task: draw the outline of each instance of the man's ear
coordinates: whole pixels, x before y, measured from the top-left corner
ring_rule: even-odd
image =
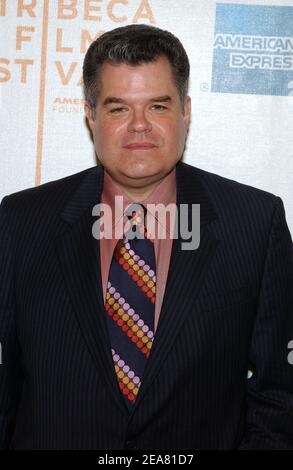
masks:
[[[85,102],[84,109],[88,122],[90,128],[93,132],[94,122],[94,114],[92,108],[90,106],[87,102]]]
[[[190,96],[186,96],[185,100],[184,111],[184,122],[187,130],[189,128],[191,117],[191,100]]]

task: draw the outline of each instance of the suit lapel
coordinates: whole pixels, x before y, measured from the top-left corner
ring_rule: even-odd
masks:
[[[114,400],[124,413],[129,414],[117,385],[117,380],[112,358],[111,347],[105,321],[101,274],[99,243],[92,235],[92,225],[96,219],[92,215],[93,206],[100,201],[103,184],[103,168],[100,166],[95,168],[85,178],[71,200],[64,209],[61,215],[66,222],[67,229],[55,242],[60,264],[80,329],[87,344],[95,364]]]
[[[218,217],[199,179],[190,174],[190,167],[186,166],[180,162],[177,166],[176,171],[177,193],[177,205],[179,217],[181,204],[188,204],[189,219],[191,222],[191,204],[200,204],[200,244],[196,250],[181,250],[181,243],[185,241],[180,237],[180,229],[177,240],[173,238],[172,251],[165,292],[158,325],[150,355],[147,363],[139,393],[134,407],[134,411],[141,401],[157,375],[163,362],[175,341],[187,316],[191,314],[190,301],[195,299],[198,295],[219,242],[211,233],[206,230],[206,224]]]
[[[65,280],[71,299],[79,326],[98,370],[117,404],[124,414],[129,414],[118,386],[112,358],[110,341],[107,329],[103,298],[101,274],[99,241],[92,237],[92,227],[94,220],[92,213],[93,206],[100,202],[103,185],[103,166],[96,166],[88,172],[75,192],[72,198],[63,210],[61,216],[66,223],[64,232],[56,240],[56,248]],[[166,288],[158,325],[150,357],[147,363],[140,391],[133,412],[137,408],[160,369],[161,365],[173,344],[190,310],[188,303],[198,295],[205,276],[218,244],[218,240],[204,228],[210,221],[216,218],[216,213],[198,177],[192,176],[188,166],[179,162],[176,168],[177,194],[177,204],[180,215],[180,204],[187,204],[200,204],[201,220],[201,238],[199,248],[193,251],[181,250],[181,243],[185,241],[180,236],[173,240],[172,252]]]

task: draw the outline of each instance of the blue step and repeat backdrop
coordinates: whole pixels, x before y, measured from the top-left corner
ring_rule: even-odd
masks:
[[[81,75],[83,57],[91,41],[105,31],[130,23],[142,23],[159,26],[173,32],[181,39],[189,55],[192,69],[189,93],[192,99],[192,121],[184,161],[193,165],[255,187],[274,193],[283,199],[289,228],[293,232],[293,0],[267,1],[161,0],[0,0],[0,122],[1,130],[0,153],[0,200],[5,195],[78,172],[97,163],[90,135],[85,122]]]

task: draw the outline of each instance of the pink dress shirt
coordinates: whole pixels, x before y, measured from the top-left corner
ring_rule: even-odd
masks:
[[[112,208],[112,217],[106,212],[102,213],[104,221],[104,229],[106,232],[106,226],[112,233],[111,238],[100,238],[100,252],[101,270],[104,302],[105,304],[106,291],[110,266],[112,259],[114,249],[119,239],[123,238],[123,227],[129,223],[127,217],[123,215],[124,210],[129,204],[134,202],[143,204],[147,207],[147,211],[145,222],[148,231],[148,226],[156,227],[155,235],[153,234],[156,263],[156,297],[154,327],[154,334],[157,328],[166,285],[170,261],[172,246],[172,238],[169,233],[173,233],[174,225],[174,218],[170,217],[166,217],[166,224],[162,220],[158,221],[157,214],[152,212],[151,208],[148,208],[147,204],[163,204],[165,207],[171,203],[176,204],[176,172],[174,168],[154,189],[150,195],[143,200],[130,200],[124,191],[113,179],[108,172],[104,169],[104,183],[101,198],[101,203],[106,204]],[[123,196],[123,212],[114,211],[115,203],[115,196]],[[160,223],[165,229],[167,235],[165,239],[159,238],[158,233]],[[122,226],[122,230],[118,228]]]

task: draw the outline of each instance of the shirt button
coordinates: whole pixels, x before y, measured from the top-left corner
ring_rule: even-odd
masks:
[[[136,444],[135,441],[129,440],[127,440],[125,444],[125,448],[128,449],[138,449],[135,444]]]

